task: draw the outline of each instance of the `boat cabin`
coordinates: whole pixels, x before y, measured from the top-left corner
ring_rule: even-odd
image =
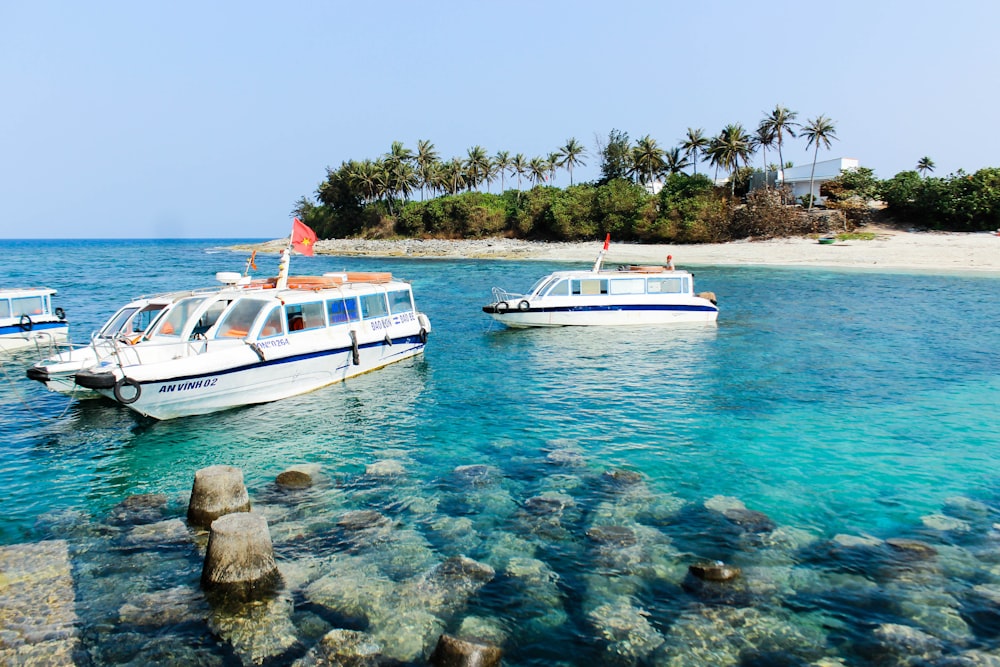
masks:
[[[556,272],[538,281],[528,293],[528,297],[565,297],[576,296],[585,297],[636,294],[693,294],[693,282],[689,273],[681,272],[660,273],[651,275],[635,275],[624,271],[619,275],[608,272],[600,274],[581,272]]]

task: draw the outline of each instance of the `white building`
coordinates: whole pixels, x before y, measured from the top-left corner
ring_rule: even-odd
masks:
[[[839,158],[837,159],[816,162],[813,180],[813,193],[816,202],[821,202],[820,191],[821,184],[837,177],[844,171],[859,168],[859,160],[851,158]],[[809,193],[810,181],[813,166],[811,162],[804,165],[786,169],[779,173],[779,180],[790,187],[795,201]]]

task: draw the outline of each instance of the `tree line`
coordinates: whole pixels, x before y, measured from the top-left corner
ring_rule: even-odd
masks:
[[[592,183],[575,184],[574,168],[587,165],[588,152],[574,137],[544,157],[501,151],[492,156],[481,146],[471,147],[465,156],[442,160],[431,141],[419,140],[415,151],[396,141],[381,158],[344,161],[337,170],[327,168],[326,178],[317,186],[316,199],[300,198],[293,213],[313,228],[321,238],[418,236],[448,238],[471,238],[499,235],[544,240],[586,240],[611,232],[618,240],[646,242],[716,242],[751,236],[779,236],[863,223],[872,215],[869,200],[885,200],[887,213],[935,229],[996,229],[1000,207],[993,192],[996,175],[960,173],[943,179],[927,177],[935,166],[928,156],[919,160],[916,171],[904,172],[883,183],[864,167],[823,185],[828,210],[814,213],[812,197],[794,203],[786,189],[769,185],[768,174],[793,165],[784,161],[783,150],[790,139],[802,138],[813,151],[813,175],[820,148],[829,149],[836,138],[835,124],[824,114],[798,125],[797,113],[777,104],[749,133],[740,123],[729,124],[709,138],[702,129],[689,128],[680,144],[666,150],[648,134],[633,142],[626,133],[613,129],[604,141],[598,137],[594,153],[600,160],[600,177]],[[565,170],[570,184],[565,188],[553,187],[557,175]],[[702,164],[715,171],[714,180],[697,170]],[[767,162],[767,150],[777,152],[778,164]],[[750,165],[758,152],[761,156],[760,167]],[[727,179],[718,186],[720,171]]]

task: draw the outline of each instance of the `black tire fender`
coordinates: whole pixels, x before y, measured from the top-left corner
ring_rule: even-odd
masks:
[[[501,301],[495,304],[495,312],[499,314],[506,313],[509,309],[509,305],[506,301]]]
[[[20,316],[19,325],[20,329],[25,332],[30,332],[33,328],[33,322],[28,314],[23,314]]]
[[[530,305],[528,301],[526,300],[521,300],[518,305],[518,309],[522,311],[526,311],[530,309]]]
[[[422,344],[426,344],[428,335],[426,329],[422,328],[421,327],[419,334],[419,339]]]
[[[141,395],[141,387],[139,382],[127,377],[123,377],[114,384],[113,393],[116,400],[123,405],[128,405],[134,403]],[[134,396],[128,397],[123,396],[121,389],[126,385],[134,388],[135,392]]]
[[[55,307],[54,314],[61,320],[65,320],[65,312],[61,307],[57,307],[56,309]]]

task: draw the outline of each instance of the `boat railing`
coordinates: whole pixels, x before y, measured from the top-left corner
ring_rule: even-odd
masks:
[[[495,303],[504,302],[509,302],[523,297],[523,294],[510,292],[498,287],[493,287],[492,292],[493,298]]]

